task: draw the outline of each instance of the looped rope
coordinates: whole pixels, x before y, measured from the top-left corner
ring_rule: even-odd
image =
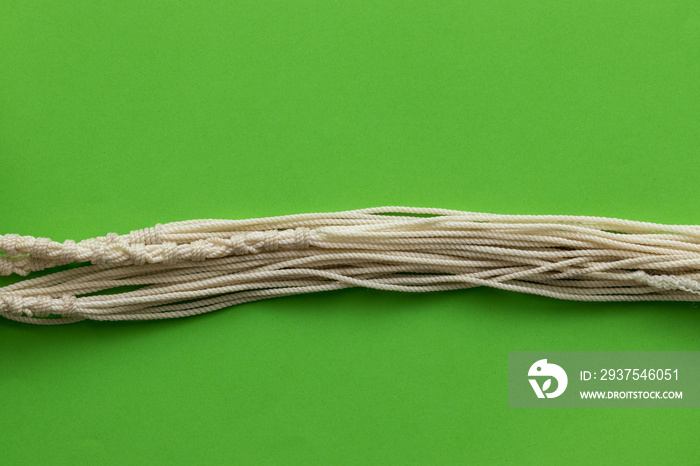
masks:
[[[59,304],[56,309],[59,310],[61,317],[68,318],[77,315],[77,309],[76,305],[77,299],[76,297],[70,294],[64,294],[60,299]]]
[[[13,234],[0,235],[0,275],[25,274],[72,262],[89,262],[93,264],[25,280],[0,288],[0,315],[27,323],[67,323],[82,320],[135,320],[186,317],[238,304],[272,297],[356,287],[409,292],[425,292],[485,286],[561,299],[586,301],[700,301],[700,225],[666,225],[600,217],[503,215],[435,209],[385,207],[351,211],[236,220],[195,220],[158,225],[121,236],[115,233],[78,242],[70,240],[62,242]],[[114,294],[98,293],[127,285],[136,289]]]
[[[263,232],[262,249],[266,251],[275,251],[279,249],[280,245],[280,235],[279,231],[275,230],[267,230]]]
[[[20,315],[23,311],[22,300],[20,296],[17,296],[11,293],[0,293],[0,310],[4,313],[14,315]]]
[[[179,244],[171,240],[155,243],[164,237],[161,233],[162,225],[152,228],[133,231],[128,235],[120,236],[115,233],[110,233],[105,236],[76,242],[70,239],[62,243],[54,242],[47,238],[20,237],[19,235],[3,235],[1,243],[5,249],[5,256],[0,256],[0,275],[7,275],[17,273],[22,275],[59,265],[63,265],[73,262],[89,262],[95,265],[108,265],[115,266],[134,265],[138,266],[157,263],[174,264],[187,260],[199,262],[209,259],[232,255],[255,254],[265,251],[276,251],[281,248],[290,249],[305,249],[309,247],[309,228],[302,227],[280,231],[276,229],[258,231],[236,232],[226,238],[209,236],[189,242]],[[10,252],[21,252],[25,255],[9,255]]]
[[[52,298],[46,295],[32,296],[23,296],[8,292],[0,292],[0,313],[5,315],[16,316],[26,315],[27,317],[44,318],[53,315],[59,315],[65,318],[73,317],[77,314],[76,297],[70,294],[64,294],[59,298]]]
[[[131,231],[128,236],[130,243],[135,244],[157,244],[162,242],[162,238],[161,234],[162,224],[157,224],[153,227]]]

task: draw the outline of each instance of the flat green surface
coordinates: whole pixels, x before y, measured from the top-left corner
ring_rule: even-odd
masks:
[[[0,232],[79,239],[190,218],[242,218],[389,205],[448,208],[496,213],[601,215],[668,223],[700,223],[700,5],[694,1],[284,2],[173,2],[1,1],[0,11]],[[697,409],[521,410],[507,408],[507,352],[527,350],[700,350],[700,309],[692,303],[587,304],[484,289],[417,295],[355,289],[253,303],[190,319],[139,323],[84,323],[47,329],[0,320],[0,457],[3,464],[624,464],[692,464],[699,455]]]

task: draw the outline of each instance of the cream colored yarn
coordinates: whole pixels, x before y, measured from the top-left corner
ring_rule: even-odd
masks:
[[[135,320],[186,317],[265,298],[353,287],[412,292],[438,291],[483,286],[577,301],[700,301],[700,226],[656,224],[600,217],[503,215],[425,208],[383,207],[331,213],[304,214],[242,220],[195,220],[158,225],[124,235],[113,234],[81,241],[54,242],[49,239],[9,234],[0,237],[0,275],[28,273],[74,262],[89,262],[93,264],[22,281],[0,288],[0,314],[9,319],[36,324],[61,324],[85,320]],[[105,295],[85,295],[127,285],[140,287],[134,291]]]

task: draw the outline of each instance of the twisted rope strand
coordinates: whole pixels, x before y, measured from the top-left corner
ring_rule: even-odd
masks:
[[[261,299],[353,287],[406,292],[426,292],[469,288],[481,286],[576,301],[700,301],[700,225],[668,225],[600,217],[541,215],[501,215],[450,210],[401,207],[380,207],[340,212],[305,214],[238,220],[192,220],[162,224],[123,235],[111,234],[81,241],[56,242],[49,239],[9,234],[0,236],[0,275],[21,275],[75,262],[93,264],[26,280],[0,288],[0,315],[20,322],[51,325],[85,320],[137,320],[185,317]],[[122,286],[138,287],[132,291],[103,295],[94,294]]]

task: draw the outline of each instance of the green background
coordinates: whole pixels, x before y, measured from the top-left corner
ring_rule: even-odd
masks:
[[[1,1],[0,11],[0,232],[79,239],[190,218],[243,218],[390,205],[445,208],[511,214],[582,214],[671,223],[699,224],[700,70],[700,7],[696,1],[510,1],[466,2],[158,1]],[[697,411],[689,409],[549,410],[507,408],[507,351],[578,350],[700,350],[698,306],[690,303],[585,304],[483,289],[417,295],[353,289],[259,302],[183,320],[134,323],[84,323],[47,329],[0,320],[0,456],[5,464],[237,463],[242,464],[491,464],[695,463],[699,455]]]

